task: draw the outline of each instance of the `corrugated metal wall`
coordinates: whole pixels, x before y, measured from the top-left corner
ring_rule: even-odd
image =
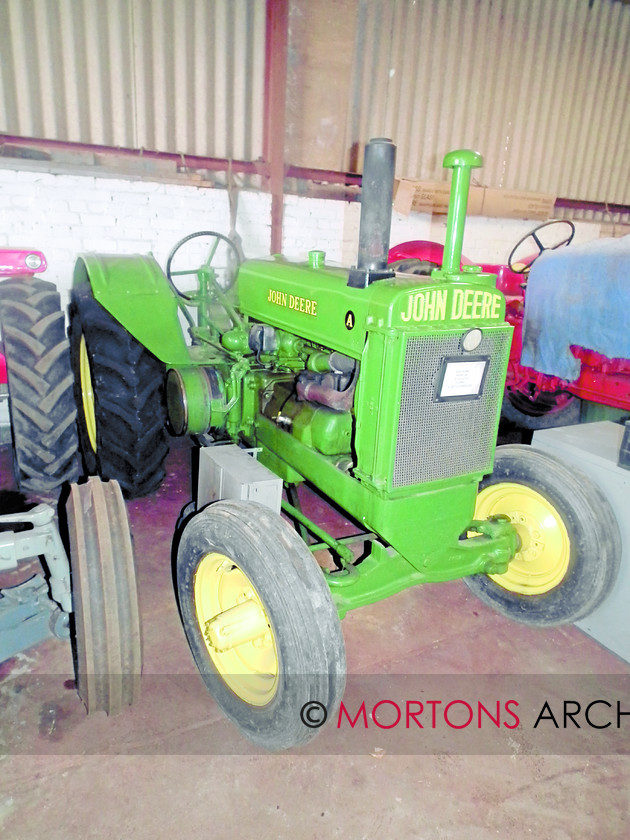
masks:
[[[329,103],[340,126],[340,142],[315,166],[345,171],[357,162],[349,157],[372,136],[390,136],[398,146],[397,174],[402,177],[444,179],[441,163],[446,150],[473,146],[486,160],[478,180],[488,186],[549,192],[565,198],[630,205],[630,5],[614,0],[351,0],[356,7],[356,39],[346,45],[354,59],[344,63],[343,79],[324,74],[325,58],[302,65],[301,90],[331,87],[331,94],[317,99],[316,125]],[[0,0],[0,133],[252,161],[263,156],[265,0]],[[290,163],[310,164],[309,131]],[[319,0],[290,0],[292,5],[316,16]],[[307,110],[310,100],[301,97],[296,106]],[[306,30],[299,37],[322,38],[313,34]]]
[[[366,0],[359,0],[352,106],[348,115],[348,146],[374,136],[391,136],[398,145],[397,173],[403,178],[444,179],[441,163],[445,151],[470,146],[482,152],[485,164],[479,175],[480,182],[492,187],[541,191],[568,198],[630,204],[630,6],[611,0]]]
[[[253,160],[262,155],[265,16],[265,0],[0,0],[0,131],[16,135],[84,143]]]

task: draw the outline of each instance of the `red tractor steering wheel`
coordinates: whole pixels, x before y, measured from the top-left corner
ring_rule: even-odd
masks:
[[[544,251],[556,249],[560,247],[569,245],[575,235],[575,226],[573,222],[566,220],[551,220],[538,226],[521,238],[513,248],[508,259],[508,266],[511,271],[517,274],[527,274],[533,264]],[[538,250],[532,258],[530,253],[526,258],[515,259],[515,255],[523,243],[527,242],[529,238],[533,240]],[[540,230],[553,227],[564,226],[569,232],[565,230],[558,242],[555,235],[543,237],[544,241],[538,236]]]

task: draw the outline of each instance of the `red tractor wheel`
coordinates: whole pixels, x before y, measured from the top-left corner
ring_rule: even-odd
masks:
[[[78,445],[72,371],[63,311],[60,306],[60,297],[53,283],[34,277],[23,276],[9,279],[0,283],[0,328],[7,366],[15,475],[18,486],[24,493],[55,501],[64,482],[76,481],[78,474]]]
[[[507,420],[524,429],[533,430],[580,423],[580,399],[566,392],[541,392],[535,393],[533,387],[530,393],[523,389],[518,389],[507,387],[502,407],[502,416]]]

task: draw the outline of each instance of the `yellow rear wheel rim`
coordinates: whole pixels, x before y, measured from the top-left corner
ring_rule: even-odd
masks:
[[[509,517],[521,540],[521,546],[505,573],[488,576],[505,590],[525,595],[538,595],[548,592],[561,583],[568,570],[570,558],[570,539],[562,518],[554,506],[543,496],[533,489],[521,484],[502,482],[484,488],[478,495],[475,515],[476,519],[485,519],[493,515],[503,514]]]
[[[240,699],[253,706],[264,706],[272,700],[277,690],[279,668],[275,637],[262,600],[246,574],[226,555],[214,552],[204,555],[194,576],[194,606],[197,620],[208,653],[221,678]]]
[[[80,384],[83,410],[89,442],[93,452],[96,452],[96,423],[94,401],[94,395],[90,365],[87,349],[84,336],[80,336],[79,359]]]

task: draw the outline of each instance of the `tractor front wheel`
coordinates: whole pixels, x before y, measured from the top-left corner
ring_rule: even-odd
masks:
[[[481,600],[509,618],[534,626],[550,626],[573,622],[590,614],[606,598],[613,586],[620,566],[621,542],[618,524],[609,503],[598,487],[585,475],[549,455],[527,446],[511,445],[496,448],[494,472],[481,483],[474,518],[483,519],[499,514],[508,516],[520,537],[521,547],[503,574],[471,576],[465,579],[468,586]]]
[[[75,287],[72,292],[70,312],[70,334],[72,365],[74,370],[80,446],[86,473],[118,481],[125,496],[131,498],[149,494],[158,488],[165,474],[164,463],[168,450],[166,426],[166,405],[164,397],[164,366],[117,322],[94,298],[89,284],[85,283]]]
[[[339,620],[325,579],[310,551],[287,522],[271,510],[252,502],[222,501],[209,506],[190,519],[182,533],[177,552],[176,575],[181,617],[192,653],[206,685],[221,709],[252,742],[269,750],[280,750],[307,743],[317,732],[316,724],[331,716],[340,702],[345,683],[345,650]]]
[[[114,481],[102,482],[96,477],[90,477],[86,484],[72,484],[66,508],[72,577],[72,591],[74,611],[74,633],[77,690],[89,714],[101,710],[110,715],[118,714],[125,706],[133,704],[139,697],[142,660],[140,626],[134,559],[127,513],[119,485]]]

